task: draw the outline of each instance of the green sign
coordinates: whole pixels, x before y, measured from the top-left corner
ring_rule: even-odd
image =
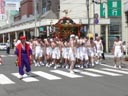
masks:
[[[114,17],[117,16],[115,17],[119,16],[117,17],[121,16],[121,0],[108,0],[108,4],[107,2],[108,6],[108,16],[110,17]]]
[[[44,27],[40,27],[39,29],[41,33],[42,32],[44,31]]]
[[[105,17],[105,3],[101,3],[100,8],[100,17],[103,18]]]
[[[100,17],[103,18],[105,17],[106,9],[105,8],[107,7],[105,7],[107,3],[108,9],[108,17],[120,17],[121,15],[121,6],[122,8],[121,4],[121,0],[106,0],[109,2],[105,3],[101,3],[100,6]]]

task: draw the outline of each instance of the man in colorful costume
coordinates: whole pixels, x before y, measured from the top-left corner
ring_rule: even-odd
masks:
[[[31,60],[32,51],[29,44],[27,43],[26,42],[26,37],[25,36],[21,36],[20,38],[21,42],[22,43],[20,43],[16,46],[16,50],[15,53],[17,56],[17,62],[18,60],[17,64],[18,63],[20,78],[20,80],[23,79],[24,71],[24,67],[26,67],[26,73],[28,76],[31,70],[31,64],[30,60],[31,62],[30,58]]]

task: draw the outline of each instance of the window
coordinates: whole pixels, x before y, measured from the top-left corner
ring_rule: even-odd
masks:
[[[42,0],[42,6],[43,8],[42,7],[43,15],[46,11],[46,0]]]

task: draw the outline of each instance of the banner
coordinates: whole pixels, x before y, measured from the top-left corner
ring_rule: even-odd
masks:
[[[5,9],[5,4],[4,0],[0,0],[0,14],[4,14],[5,12],[4,7]]]

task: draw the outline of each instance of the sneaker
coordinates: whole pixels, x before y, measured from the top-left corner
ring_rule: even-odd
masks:
[[[33,63],[36,64],[36,61],[34,60],[33,59]]]
[[[48,63],[44,66],[49,67],[49,64]]]
[[[99,62],[97,61],[95,61],[95,64],[99,64]]]
[[[83,70],[84,66],[82,64],[80,68],[82,68]]]
[[[74,71],[72,70],[69,71],[71,72],[69,73],[74,74]]]
[[[30,76],[30,72],[28,72],[25,74],[29,77]]]
[[[40,62],[40,65],[44,66],[45,64],[42,62]]]
[[[69,69],[69,66],[67,64],[65,68],[68,69]]]
[[[82,66],[78,65],[78,69],[79,68]]]
[[[37,62],[37,66],[40,66],[39,62],[38,64]]]
[[[36,62],[35,65],[36,68],[38,66]]]
[[[92,63],[92,67],[94,67],[94,63]]]
[[[49,64],[48,68],[49,67],[52,67],[53,64]]]
[[[23,79],[23,75],[21,75],[19,79],[22,80]]]
[[[114,68],[117,68],[116,64],[115,66],[114,64]]]
[[[119,67],[120,70],[122,68],[120,64]]]
[[[89,67],[88,64],[85,64],[85,68],[88,68]]]
[[[56,66],[55,64],[54,69],[57,69],[57,65]]]

